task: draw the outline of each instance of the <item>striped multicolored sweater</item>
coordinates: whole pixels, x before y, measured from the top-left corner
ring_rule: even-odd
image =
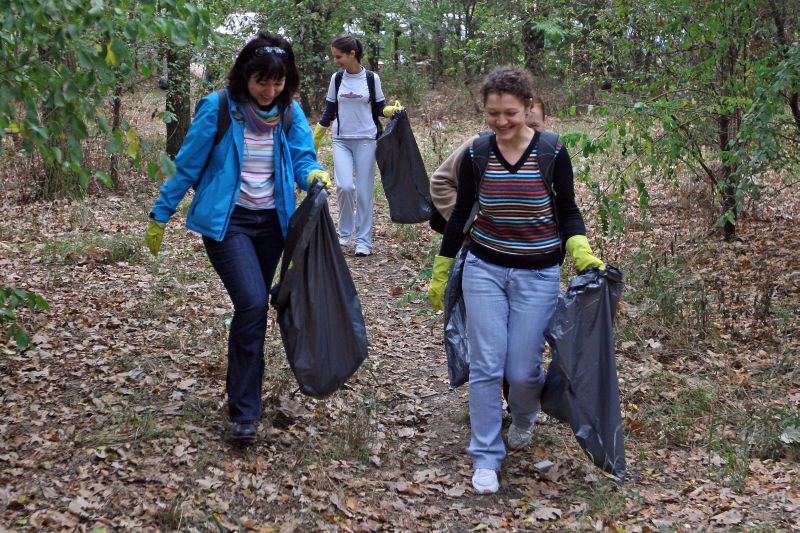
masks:
[[[539,136],[537,132],[518,162],[512,165],[501,154],[494,137],[490,141],[489,160],[484,174],[479,180],[473,175],[472,152],[466,153],[459,172],[459,187],[456,205],[444,235],[440,255],[454,257],[463,240],[463,231],[476,197],[475,185],[479,182],[478,198],[480,210],[470,230],[470,248],[476,256],[493,263],[513,268],[544,268],[563,261],[562,243],[571,236],[585,233],[584,223],[574,199],[574,191],[572,167],[565,147],[559,143],[556,148],[553,177],[552,191],[548,189],[539,170],[537,145]]]
[[[236,204],[252,210],[272,209],[275,207],[274,190],[274,129],[267,133],[260,134],[246,128],[244,134],[245,147],[241,174],[242,182]]]

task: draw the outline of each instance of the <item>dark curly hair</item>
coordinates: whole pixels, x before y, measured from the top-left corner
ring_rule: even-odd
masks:
[[[300,77],[297,69],[291,44],[283,36],[260,32],[256,37],[249,41],[239,53],[228,75],[228,88],[234,101],[246,102],[250,97],[247,85],[250,78],[255,76],[256,81],[285,79],[285,85],[283,90],[274,100],[281,110],[290,105],[300,82]],[[264,47],[273,47],[284,51],[286,53],[268,53],[257,55],[256,51]]]
[[[348,54],[352,51],[355,51],[355,57],[360,64],[364,54],[364,47],[360,40],[348,34],[344,34],[335,38],[331,43],[331,47]]]
[[[530,73],[526,70],[522,68],[511,66],[501,66],[494,68],[485,78],[480,89],[484,107],[486,104],[488,95],[493,93],[498,94],[509,94],[519,97],[525,106],[531,105],[535,96],[533,85],[533,79]]]

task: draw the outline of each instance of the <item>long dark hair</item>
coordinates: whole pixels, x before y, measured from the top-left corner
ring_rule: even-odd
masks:
[[[352,51],[355,51],[355,57],[360,64],[364,54],[364,48],[359,39],[347,34],[343,34],[335,38],[331,43],[331,47],[348,54]]]
[[[294,54],[290,43],[283,36],[260,32],[257,36],[247,43],[239,53],[228,75],[228,88],[234,101],[246,102],[250,97],[247,85],[250,78],[255,76],[256,81],[285,79],[285,85],[283,90],[275,99],[275,103],[282,109],[290,105],[300,82],[300,77],[295,62]]]

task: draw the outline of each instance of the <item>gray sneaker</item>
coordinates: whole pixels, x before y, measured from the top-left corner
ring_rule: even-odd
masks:
[[[520,428],[512,423],[508,431],[507,438],[509,448],[513,450],[519,450],[528,446],[532,439],[534,432],[536,419],[535,418],[528,428]]]

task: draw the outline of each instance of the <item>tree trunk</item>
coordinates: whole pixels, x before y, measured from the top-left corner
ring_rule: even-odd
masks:
[[[543,65],[545,39],[543,32],[534,28],[538,18],[545,18],[545,14],[537,12],[535,3],[530,3],[526,10],[522,34],[525,63],[525,67],[530,71],[535,78],[541,78],[545,77]]]
[[[723,161],[722,170],[722,175],[718,181],[721,185],[720,189],[722,209],[724,214],[732,213],[733,222],[727,216],[723,226],[723,234],[726,241],[730,241],[735,237],[736,227],[735,222],[737,217],[736,184],[734,181],[734,167]],[[721,115],[718,120],[719,134],[719,146],[721,151],[727,151],[729,148],[731,117],[727,115]]]
[[[399,54],[399,40],[401,33],[399,29],[395,29],[393,36],[393,59],[396,67],[399,66],[400,61]]]
[[[120,83],[117,83],[112,100],[112,135],[119,131],[121,124],[121,113],[122,91],[122,87]],[[110,159],[109,175],[112,181],[112,185],[115,190],[120,190],[119,169],[120,154],[111,154]]]
[[[785,26],[786,16],[786,7],[784,3],[779,7],[774,0],[770,0],[769,3],[771,15],[776,28],[776,32],[780,49],[780,57],[785,60],[787,51],[790,45]],[[800,130],[800,93],[795,92],[789,95],[789,104],[796,127]]]
[[[169,85],[166,96],[166,110],[174,114],[175,118],[166,124],[167,137],[166,142],[166,151],[169,156],[174,159],[180,149],[189,127],[191,119],[190,70],[191,48],[187,47],[180,49],[169,47],[166,54],[168,78]]]
[[[380,48],[380,35],[382,24],[381,16],[379,15],[369,16],[368,22],[372,33],[367,46],[369,50],[368,61],[370,70],[377,72],[379,68]]]

